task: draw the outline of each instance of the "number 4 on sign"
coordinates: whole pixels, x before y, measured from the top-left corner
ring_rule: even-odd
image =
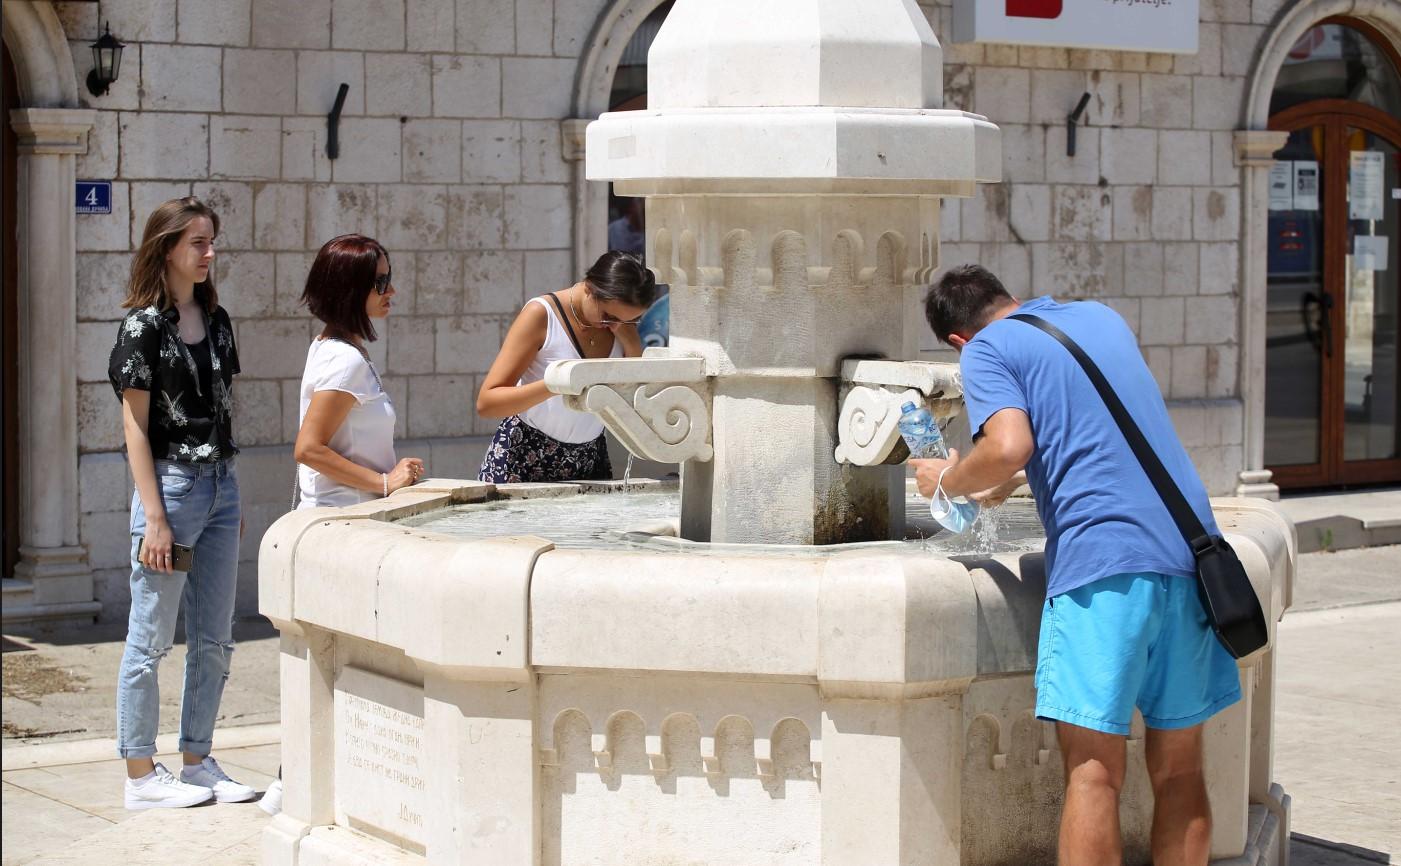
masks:
[[[95,208],[99,203],[98,189],[94,186],[89,189],[87,194],[84,199],[85,204]]]

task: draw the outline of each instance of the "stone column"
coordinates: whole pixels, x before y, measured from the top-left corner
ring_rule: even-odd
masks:
[[[1242,214],[1240,292],[1241,361],[1239,366],[1244,416],[1243,443],[1243,469],[1239,474],[1235,495],[1278,499],[1279,491],[1264,463],[1266,351],[1265,338],[1267,290],[1267,269],[1269,172],[1274,153],[1285,145],[1288,132],[1267,130],[1239,130],[1234,135],[1235,162],[1242,170]]]
[[[581,276],[608,247],[607,209],[608,193],[607,184],[588,181],[585,168],[585,130],[591,119],[579,118],[561,120],[562,153],[565,159],[573,163],[571,174],[576,189],[574,197],[573,248],[574,273]]]
[[[19,460],[20,558],[14,577],[31,582],[31,603],[6,608],[5,618],[89,616],[98,612],[86,550],[79,545],[78,518],[75,244],[74,200],[76,155],[86,151],[86,136],[97,115],[92,109],[28,108],[11,111],[11,122],[18,135],[17,210],[21,216],[18,228],[19,336]]]

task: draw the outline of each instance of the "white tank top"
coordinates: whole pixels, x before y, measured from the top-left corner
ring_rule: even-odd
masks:
[[[592,441],[603,432],[604,426],[599,417],[591,413],[575,411],[566,407],[561,396],[555,396],[520,413],[520,417],[532,427],[559,441],[576,444]],[[546,298],[536,297],[527,302],[541,304],[547,312],[547,333],[544,343],[517,384],[525,385],[542,380],[546,369],[552,361],[580,359],[564,323],[559,318],[552,302]],[[621,342],[615,338],[611,357],[622,357]]]

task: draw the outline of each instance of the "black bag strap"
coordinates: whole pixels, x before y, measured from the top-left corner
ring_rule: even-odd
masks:
[[[1060,342],[1079,363],[1095,387],[1187,543],[1196,555],[1212,546],[1214,542],[1157,455],[1096,364],[1075,341],[1056,326],[1039,317],[1028,314],[1015,314],[1009,317],[1037,327]]]
[[[551,292],[546,294],[552,300],[567,331],[568,335],[578,354],[581,359],[586,357],[581,345],[559,300],[555,293]]]

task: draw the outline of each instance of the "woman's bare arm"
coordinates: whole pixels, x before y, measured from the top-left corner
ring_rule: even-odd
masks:
[[[150,391],[127,387],[122,392],[122,407],[123,429],[129,464],[146,519],[146,531],[140,557],[143,565],[153,570],[171,572],[169,557],[174,540],[165,509],[160,486],[155,472],[154,459],[149,439]]]
[[[362,491],[379,494],[385,491],[386,485],[390,492],[414,482],[416,475],[411,469],[416,466],[421,472],[423,462],[417,458],[405,458],[384,478],[380,472],[353,462],[329,447],[330,440],[345,421],[356,402],[355,396],[347,392],[335,390],[323,390],[314,392],[298,434],[294,448],[294,456],[297,462],[306,465],[336,482]]]
[[[555,396],[545,387],[543,380],[522,386],[516,384],[543,346],[548,330],[548,313],[540,304],[530,303],[525,306],[512,325],[495,360],[482,382],[476,402],[476,410],[483,418],[502,418],[518,414]]]

